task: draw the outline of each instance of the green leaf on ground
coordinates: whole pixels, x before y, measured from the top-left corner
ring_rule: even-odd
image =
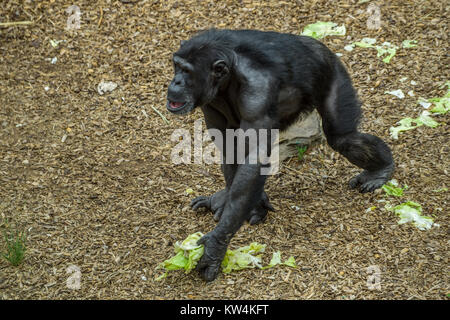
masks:
[[[402,47],[405,48],[412,48],[418,46],[415,44],[419,41],[415,40],[404,40],[402,43]]]
[[[397,126],[395,127],[390,127],[389,132],[390,130],[390,134],[393,139],[398,139],[398,134],[401,132],[414,129],[419,126],[413,124],[414,119],[412,118],[405,118],[396,123],[400,125]]]
[[[406,184],[403,188],[399,187],[397,180],[393,179],[392,179],[382,186],[382,191],[383,189],[386,193],[387,194],[392,196],[401,197],[403,194],[403,190],[407,189],[408,188]]]
[[[434,128],[438,126],[440,124],[431,117],[429,112],[425,110],[425,111],[422,112],[420,116],[414,119],[412,118],[405,118],[397,122],[398,126],[394,127],[390,127],[389,132],[390,130],[390,134],[393,139],[398,139],[398,134],[403,131],[411,130],[423,125]],[[414,123],[415,125],[412,124]]]
[[[262,269],[261,263],[262,255],[259,253],[264,253],[266,245],[259,244],[254,242],[247,246],[234,250],[230,250],[228,249],[224,259],[222,262],[222,269],[223,273],[230,273],[230,272],[244,269],[257,267]]]
[[[296,268],[295,260],[293,256],[281,263],[281,254],[279,251],[274,253],[271,261],[268,266],[262,267],[262,253],[265,251],[266,245],[254,242],[249,245],[233,250],[228,249],[223,260],[221,265],[223,273],[228,273],[248,268],[255,268],[264,269],[272,267],[276,265],[284,265]],[[197,232],[188,236],[183,242],[176,242],[174,246],[175,250],[175,256],[161,263],[158,267],[167,271],[155,280],[160,280],[166,277],[169,271],[174,270],[184,269],[187,274],[194,269],[204,252],[204,245],[197,245],[197,241],[204,235],[200,232]]]
[[[312,37],[316,39],[321,39],[327,36],[337,35],[342,36],[346,34],[346,30],[345,25],[339,26],[333,22],[323,22],[319,21],[319,22],[307,25],[304,29],[302,35],[308,36]]]
[[[344,47],[345,51],[352,51],[355,46],[366,48],[373,48],[377,50],[377,57],[385,57],[381,60],[386,63],[390,63],[391,59],[395,56],[399,47],[389,42],[385,42],[380,45],[375,45],[377,39],[373,38],[364,37],[361,41],[354,42],[351,44]],[[410,48],[415,47],[416,40],[404,40],[402,43],[402,48]]]
[[[293,256],[291,256],[286,260],[283,263],[281,260],[281,252],[279,251],[275,252],[274,252],[271,260],[268,265],[262,268],[263,269],[265,269],[273,267],[277,265],[284,265],[289,266],[295,268],[297,267],[295,260]]]
[[[422,206],[418,203],[411,201],[403,203],[392,208],[388,208],[388,210],[392,211],[400,217],[398,224],[402,224],[412,222],[414,226],[421,230],[426,230],[430,229],[433,225],[438,226],[440,225],[434,223],[432,218],[427,216],[422,216]]]
[[[438,114],[446,114],[450,109],[450,81],[447,81],[441,88],[445,87],[445,86],[449,87],[445,95],[441,97],[437,97],[429,99],[426,99],[422,97],[419,98],[417,103],[424,107],[426,109],[428,109],[431,105],[435,106],[429,110],[433,113]]]
[[[423,111],[419,117],[413,120],[417,123],[418,126],[424,125],[433,128],[436,127],[440,124],[432,118],[430,117],[430,113],[427,111]]]

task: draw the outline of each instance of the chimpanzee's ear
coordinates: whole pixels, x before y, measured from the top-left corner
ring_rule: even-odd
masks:
[[[215,61],[212,67],[213,71],[213,75],[217,78],[219,78],[227,74],[229,71],[228,67],[225,61],[223,60],[219,60]]]
[[[181,40],[180,43],[180,47],[184,45],[187,41],[188,40]]]

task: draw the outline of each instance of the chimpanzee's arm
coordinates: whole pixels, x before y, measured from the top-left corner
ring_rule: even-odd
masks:
[[[249,214],[254,207],[260,200],[264,191],[264,184],[267,176],[261,174],[262,165],[257,155],[258,162],[255,164],[250,163],[250,158],[254,152],[260,151],[264,154],[267,154],[266,149],[270,143],[270,130],[273,122],[266,116],[253,122],[242,121],[242,128],[245,130],[249,128],[254,129],[268,129],[267,141],[259,141],[258,146],[250,146],[250,151],[245,160],[245,164],[239,164],[235,173],[231,184],[226,195],[227,197],[222,215],[215,229],[203,237],[198,243],[205,245],[205,249],[204,254],[197,267],[204,279],[208,281],[214,280],[218,273],[228,245],[232,237],[239,229],[245,220],[248,219]]]
[[[229,120],[224,112],[229,108],[225,101],[219,101],[219,103],[214,105],[206,105],[202,107],[206,124],[208,130],[218,130],[221,135],[220,143],[214,139],[216,133],[212,134],[212,137],[217,147],[221,152],[222,162],[221,169],[225,179],[226,184],[225,189],[219,191],[210,196],[199,196],[192,200],[190,205],[194,211],[198,210],[200,208],[208,208],[214,215],[214,220],[219,221],[224,209],[225,203],[227,200],[227,194],[230,188],[237,169],[237,164],[233,163],[229,164],[226,163],[226,146],[222,141],[226,133],[226,129],[229,124]]]
[[[240,116],[240,128],[245,131],[253,128],[258,134],[260,129],[267,130],[267,141],[258,141],[257,145],[249,145],[248,153],[243,164],[239,164],[232,180],[231,186],[228,191],[224,209],[221,217],[215,229],[204,236],[198,243],[205,246],[204,254],[198,264],[197,269],[205,280],[210,281],[215,279],[218,273],[229,243],[232,237],[239,229],[243,223],[249,216],[250,212],[261,199],[264,191],[264,184],[267,176],[260,173],[262,166],[258,154],[269,154],[265,151],[270,147],[271,141],[270,132],[277,120],[269,117],[269,110],[276,105],[278,82],[270,71],[255,67],[251,60],[245,57],[238,57],[235,67],[236,76],[234,80],[240,83],[238,95],[237,104],[230,107],[235,109]],[[250,160],[257,159],[256,163]]]

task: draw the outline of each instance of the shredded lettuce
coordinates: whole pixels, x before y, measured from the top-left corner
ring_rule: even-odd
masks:
[[[388,42],[384,42],[381,46],[377,46],[375,47],[377,51],[377,57],[380,57],[386,54],[388,54],[389,55],[384,58],[383,57],[383,62],[388,63],[390,63],[390,61],[396,54],[398,47]]]
[[[450,81],[447,81],[441,88],[445,86],[449,87],[448,88],[447,93],[442,97],[437,97],[429,99],[426,99],[421,97],[419,98],[417,103],[424,107],[426,109],[428,109],[431,105],[435,106],[429,110],[433,113],[438,114],[446,114],[450,109]]]
[[[417,40],[404,40],[402,43],[402,47],[405,48],[411,48],[416,47]]]
[[[408,117],[403,119],[396,123],[400,125],[396,127],[390,127],[390,133],[392,138],[394,139],[398,139],[398,134],[403,131],[411,130],[423,125],[434,128],[438,126],[440,124],[432,118],[430,117],[430,113],[426,110],[421,113],[421,115],[417,118],[413,119]],[[412,124],[415,123],[415,125]]]
[[[426,111],[423,111],[419,117],[415,119],[415,123],[416,122],[418,126],[423,125],[434,128],[435,127],[436,127],[440,124],[432,118],[430,117],[430,113]]]
[[[307,25],[303,30],[302,35],[308,36],[312,37],[316,39],[321,39],[327,36],[335,35],[342,36],[346,34],[346,30],[345,25],[339,26],[333,22],[323,22],[319,21],[319,22]]]
[[[377,39],[373,38],[369,38],[365,37],[360,41],[354,42],[351,44],[344,47],[345,51],[352,51],[355,46],[366,48],[373,48],[377,50],[377,57],[385,57],[381,60],[386,63],[390,63],[391,59],[395,56],[399,47],[389,42],[385,42],[380,45],[375,45]],[[402,43],[402,48],[410,48],[415,47],[416,40],[404,40]]]
[[[398,197],[401,197],[403,194],[403,190],[407,189],[408,187],[406,184],[403,188],[399,187],[397,180],[393,179],[392,179],[382,186],[382,188],[386,193],[386,194]]]
[[[396,123],[399,125],[395,127],[390,127],[389,131],[392,138],[397,140],[398,138],[398,134],[401,132],[413,129],[417,127],[418,127],[418,125],[414,125],[411,123],[415,120],[409,117],[407,118],[402,119]]]
[[[277,265],[284,265],[289,266],[295,268],[297,267],[293,256],[291,256],[286,260],[283,263],[281,260],[281,252],[279,251],[275,251],[277,252],[274,252],[271,260],[268,265],[262,268],[263,269],[265,269],[273,267]]]
[[[222,262],[222,269],[223,273],[230,273],[230,272],[244,269],[257,267],[262,268],[261,262],[262,255],[258,253],[264,253],[266,245],[259,244],[254,242],[247,246],[234,250],[230,250],[228,249],[224,259]]]
[[[204,248],[203,246],[196,243],[203,235],[201,232],[197,232],[188,236],[183,242],[176,242],[174,246],[175,251],[176,255],[169,259],[164,261],[160,266],[167,270],[173,270],[184,269],[186,273],[187,273],[194,269],[197,263],[200,259],[203,254]]]
[[[262,253],[265,251],[266,245],[254,242],[249,245],[233,250],[228,249],[223,260],[221,265],[223,273],[228,273],[248,268],[255,268],[264,269],[272,267],[276,265],[284,265],[296,268],[295,258],[292,256],[287,260],[281,263],[281,253],[278,251],[274,253],[269,265],[262,267]],[[161,263],[158,267],[167,271],[155,280],[160,280],[166,277],[169,271],[174,270],[184,269],[187,274],[194,269],[204,252],[204,245],[197,245],[197,241],[204,235],[200,232],[197,232],[188,236],[183,242],[176,242],[174,246],[175,250],[175,256]]]
[[[422,216],[422,206],[418,203],[411,201],[406,202],[394,207],[387,207],[388,210],[392,211],[400,217],[398,224],[402,224],[412,222],[414,226],[421,230],[426,230],[430,229],[433,225],[438,226],[438,224],[434,223],[432,218],[427,216]]]
[[[374,38],[370,38],[366,37],[361,40],[362,41],[356,42],[355,41],[352,45],[364,48],[374,48],[374,44],[376,43],[376,39]]]

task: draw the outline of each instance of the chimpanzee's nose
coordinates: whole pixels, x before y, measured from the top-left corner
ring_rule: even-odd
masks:
[[[169,100],[174,101],[181,101],[183,96],[183,91],[184,93],[183,87],[174,80],[169,86],[168,90],[168,94],[167,96]]]

